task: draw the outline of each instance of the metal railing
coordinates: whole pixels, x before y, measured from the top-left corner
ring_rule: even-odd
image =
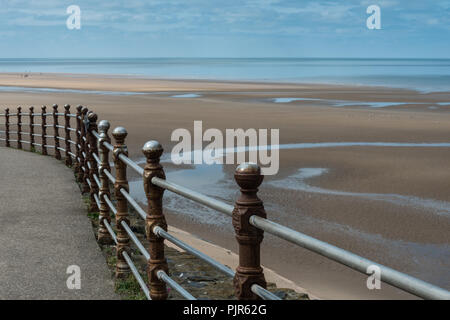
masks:
[[[267,219],[263,203],[256,195],[263,178],[257,164],[245,163],[238,166],[235,172],[235,178],[242,191],[234,206],[166,180],[164,170],[159,162],[164,148],[156,141],[149,141],[144,145],[142,150],[147,160],[144,169],[129,158],[125,141],[128,132],[122,127],[115,128],[112,133],[115,141],[113,145],[108,134],[110,123],[104,119],[97,124],[97,115],[86,108],[79,106],[76,114],[69,113],[70,106],[66,105],[64,113],[58,113],[58,106],[54,104],[52,113],[47,113],[44,105],[41,113],[35,113],[32,106],[29,113],[22,113],[19,107],[17,113],[9,113],[9,108],[0,116],[5,118],[5,130],[0,131],[0,140],[10,147],[12,142],[16,142],[18,148],[22,149],[22,143],[30,143],[30,150],[35,151],[36,146],[41,148],[42,154],[47,155],[47,148],[53,148],[55,158],[61,159],[60,151],[64,152],[66,165],[73,166],[78,181],[82,187],[82,191],[90,195],[90,211],[99,213],[98,242],[105,244],[115,244],[117,259],[115,274],[120,279],[132,273],[148,299],[162,300],[167,298],[167,285],[187,299],[196,299],[192,295],[170,277],[165,256],[164,241],[168,241],[202,260],[233,279],[237,299],[267,299],[280,300],[278,296],[265,289],[266,283],[260,263],[260,247],[264,231],[363,273],[368,273],[368,266],[377,266],[381,272],[381,280],[414,295],[427,299],[450,299],[449,291],[392,269],[274,222]],[[167,232],[167,226],[163,211],[162,201],[164,190],[169,191],[232,217],[232,221],[239,247],[239,266],[234,271]],[[129,193],[127,175],[127,166],[143,178],[143,187],[148,200],[146,212]],[[148,251],[133,232],[129,224],[128,203],[146,223],[146,235],[149,242]],[[148,273],[149,283],[145,283],[129,255],[130,239],[148,262]],[[21,116],[29,116],[29,132],[21,131],[22,124]],[[109,155],[111,151],[114,161],[115,175],[111,172]],[[64,127],[58,124],[58,116],[64,117],[65,123]],[[53,116],[53,123],[47,125],[46,116]],[[46,128],[53,128],[54,136],[47,135]],[[21,134],[30,136],[30,141],[22,141]],[[111,220],[111,211],[115,217],[115,233]],[[41,124],[34,124],[34,118],[41,116]],[[47,144],[46,138],[54,139],[55,145]],[[71,128],[71,118],[76,120],[76,128]],[[18,131],[10,131],[10,125],[17,125]],[[116,204],[112,202],[111,185],[112,184]],[[59,136],[58,129],[64,129],[65,137]],[[11,123],[10,117],[17,117],[17,123]],[[35,134],[34,127],[41,128],[40,134]],[[58,146],[60,141],[65,142],[65,149]],[[77,141],[71,140],[71,133],[75,133]],[[11,134],[17,135],[19,139],[10,139]],[[35,142],[36,137],[42,139],[40,144]],[[70,149],[73,144],[75,153]]]

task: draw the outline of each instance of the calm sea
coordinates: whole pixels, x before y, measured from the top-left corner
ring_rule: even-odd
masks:
[[[377,85],[395,87],[411,88],[426,92],[433,91],[450,91],[450,59],[359,59],[303,58],[100,58],[93,59],[0,59],[0,72],[49,72],[72,73],[115,74],[156,78],[207,79],[228,80],[323,83],[366,85]]]

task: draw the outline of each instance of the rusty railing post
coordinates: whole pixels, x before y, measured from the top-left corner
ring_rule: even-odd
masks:
[[[22,122],[21,124],[22,118],[22,113],[21,115],[22,108],[19,106],[17,109],[17,147],[18,149],[22,149],[22,138],[21,134],[22,130]]]
[[[6,108],[5,111],[5,139],[6,139],[5,143],[6,147],[10,147],[10,132],[9,134],[10,128],[10,123],[9,116],[10,118],[9,112],[9,108]]]
[[[88,149],[87,146],[87,127],[89,123],[87,116],[88,111],[87,107],[82,109],[81,122],[81,155],[82,155],[81,159],[82,189],[82,193],[87,193],[91,190],[88,183],[89,175],[89,170],[87,162]]]
[[[58,106],[59,105],[55,104],[53,106],[53,130],[54,134],[55,150],[55,157],[57,160],[61,160],[60,146],[59,139],[58,116],[57,114],[58,110]]]
[[[44,155],[48,155],[47,149],[46,144],[47,146],[46,133],[46,106],[42,106],[41,111],[41,115],[42,119],[41,124],[41,136],[42,150],[42,154]]]
[[[97,143],[97,139],[92,132],[97,130],[97,121],[98,117],[96,113],[90,112],[88,116],[89,123],[87,132],[88,132],[87,136],[88,148],[89,151],[87,161],[91,165],[88,166],[89,170],[89,178],[91,182],[90,191],[90,209],[89,207],[90,212],[98,212],[99,209],[95,200],[94,194],[98,194],[99,190],[99,186],[97,185],[96,180],[93,176],[98,176],[98,168],[97,163],[93,155],[98,153]]]
[[[35,151],[35,144],[34,127],[34,114],[33,116],[34,111],[34,107],[32,105],[29,109],[29,117],[30,135],[30,151],[33,152]]]
[[[64,107],[65,111],[64,110],[65,126],[65,164],[70,167],[72,164],[72,158],[70,154],[71,150],[71,143],[69,142],[71,138],[70,132],[69,127],[70,129],[70,116],[69,118],[70,110],[70,105],[66,104]]]
[[[110,199],[110,189],[109,180],[105,174],[104,170],[110,171],[111,169],[109,163],[109,150],[102,144],[106,142],[110,143],[111,141],[108,135],[108,131],[110,127],[110,123],[105,120],[99,121],[98,127],[100,139],[98,140],[97,147],[99,152],[100,164],[98,165],[99,177],[101,185],[100,187],[99,196],[100,207],[99,210],[99,217],[98,242],[102,244],[113,244],[112,238],[104,224],[104,219],[109,223],[111,222],[110,211],[109,207],[106,202],[105,197],[106,195]]]
[[[112,132],[115,142],[113,152],[113,156],[116,174],[114,188],[114,192],[117,203],[117,211],[115,219],[117,231],[117,250],[116,277],[121,278],[125,278],[130,274],[130,269],[121,252],[129,251],[129,237],[121,222],[124,221],[129,225],[128,212],[128,206],[127,201],[120,191],[122,188],[129,192],[129,187],[127,179],[126,164],[119,159],[120,154],[128,155],[127,147],[124,142],[127,135],[126,129],[122,127],[117,127]]]
[[[239,247],[239,262],[233,282],[236,296],[239,300],[252,300],[260,298],[251,291],[252,284],[257,284],[266,289],[266,283],[262,268],[260,264],[260,247],[263,237],[263,231],[249,224],[249,218],[253,215],[266,218],[266,213],[262,202],[257,195],[258,188],[262,182],[264,177],[261,173],[260,167],[256,164],[252,163],[243,163],[236,168],[235,175],[235,179],[240,188],[241,194],[236,202],[232,217],[232,221]]]
[[[76,115],[76,156],[74,170],[76,176],[77,182],[81,183],[82,181],[82,176],[81,161],[82,157],[81,150],[81,114],[82,106],[79,106],[75,109],[77,110]]]
[[[160,158],[164,150],[158,141],[149,141],[144,145],[142,150],[147,160],[144,170],[144,189],[148,202],[148,206],[146,220],[146,235],[150,245],[150,257],[147,270],[150,287],[150,295],[153,300],[166,300],[168,295],[165,282],[159,279],[157,275],[158,270],[162,270],[168,273],[168,267],[164,252],[164,239],[156,235],[153,231],[154,227],[158,226],[167,231],[167,224],[163,213],[162,202],[164,190],[150,182],[154,176],[165,180],[165,174],[162,166],[160,163]]]

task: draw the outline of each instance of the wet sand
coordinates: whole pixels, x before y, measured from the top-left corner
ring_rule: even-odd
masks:
[[[450,106],[442,103],[450,101],[450,93],[420,93],[413,91],[388,88],[258,83],[247,83],[134,79],[119,77],[30,74],[26,78],[18,74],[0,75],[0,86],[11,86],[89,90],[154,92],[152,94],[122,95],[63,92],[0,92],[2,107],[61,104],[85,105],[99,114],[99,119],[109,119],[113,126],[125,126],[129,133],[127,140],[131,158],[142,159],[141,147],[147,140],[158,139],[168,153],[175,143],[170,141],[171,132],[178,127],[193,130],[193,120],[202,120],[204,129],[211,128],[280,128],[280,143],[357,142],[450,142]],[[380,147],[364,147],[360,146],[280,150],[280,170],[277,175],[265,177],[260,194],[270,218],[305,233],[445,288],[450,288],[450,217],[450,161],[450,148]],[[348,299],[413,298],[384,284],[381,290],[369,291],[366,287],[367,277],[266,234],[262,248],[262,263],[319,297]],[[229,219],[166,194],[168,223],[233,251],[237,249]],[[182,179],[178,183],[231,202],[238,193],[232,177],[234,166],[228,165],[214,169],[210,174],[216,177],[204,182],[202,170],[181,170],[165,162],[168,178]],[[362,105],[334,106],[329,100],[399,102],[403,104],[379,108]],[[273,103],[273,98],[294,97],[322,100],[301,100],[288,103]],[[171,98],[173,94],[197,93],[197,98]],[[309,179],[301,176],[306,172],[316,172]],[[187,176],[198,177],[197,182],[188,181]]]

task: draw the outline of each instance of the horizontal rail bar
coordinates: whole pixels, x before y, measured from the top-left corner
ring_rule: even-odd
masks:
[[[381,272],[381,280],[414,295],[427,299],[450,299],[450,292],[446,290],[433,285],[413,277],[390,268],[367,259],[322,241],[306,235],[266,219],[256,216],[252,216],[248,219],[250,224],[260,229],[326,257],[347,266],[360,272],[366,274],[368,266],[377,266]]]
[[[96,153],[91,154],[93,155],[93,157],[98,164],[102,163],[101,162],[99,158],[96,154]]]
[[[112,174],[108,171],[109,170],[104,169],[103,172],[112,183],[115,184],[116,181]]]
[[[125,230],[137,247],[144,257],[148,260],[150,259],[150,255],[148,252],[136,236],[128,225],[123,219],[121,222],[121,224]]]
[[[101,187],[101,184],[99,179],[96,174],[93,174],[94,179],[98,187]]]
[[[123,154],[120,154],[119,157],[119,159],[135,171],[142,176],[143,176],[144,172],[144,169],[137,164],[129,158]]]
[[[98,208],[102,207],[100,205],[100,202],[97,194],[94,194],[94,198],[97,206]]]
[[[153,177],[151,181],[154,184],[160,187],[173,192],[191,200],[202,204],[213,209],[231,216],[233,211],[234,207],[221,201],[215,199],[204,195],[197,192],[176,184],[163,179],[157,177]]]
[[[132,197],[124,188],[121,188],[120,191],[128,201],[139,214],[141,217],[141,218],[145,220],[146,218],[146,213]]]
[[[75,132],[76,130],[76,129],[68,127],[66,128],[70,131],[71,131]]]
[[[153,232],[157,235],[169,241],[204,261],[229,276],[234,278],[235,272],[226,266],[215,260],[205,254],[194,248],[188,245],[170,234],[160,227],[157,226],[153,228]],[[251,288],[254,293],[260,297],[266,300],[281,300],[279,297],[269,291],[258,285],[254,284]]]
[[[123,251],[122,254],[136,279],[137,280],[139,285],[144,293],[148,300],[151,300],[150,293],[148,288],[131,259],[127,253],[128,252]]]
[[[75,118],[78,116],[75,114],[68,114],[69,117],[73,117]]]
[[[111,200],[105,195],[103,196],[105,201],[110,209],[113,213],[115,215],[117,214],[117,210]]]
[[[100,139],[100,135],[94,130],[93,129],[92,134],[98,139]]]
[[[71,140],[67,140],[68,142],[74,145],[76,145],[76,142],[75,142]]]
[[[71,152],[68,152],[69,155],[75,159],[77,158],[76,155]]]
[[[153,232],[157,235],[167,240],[188,252],[199,258],[219,270],[231,277],[234,277],[235,273],[234,271],[219,262],[215,260],[198,250],[188,245],[182,241],[173,236],[160,227],[158,226],[153,228]]]
[[[114,149],[114,147],[109,143],[105,141],[104,143],[103,141],[103,146],[105,146],[105,149],[106,147],[109,151],[113,151]]]
[[[111,226],[108,222],[108,220],[104,219],[102,219],[103,223],[107,229],[111,236],[114,242],[117,244],[117,239],[116,235],[113,230]]]
[[[260,297],[265,300],[283,300],[280,298],[276,295],[260,286],[256,284],[254,284],[251,286],[251,290],[252,292]]]
[[[167,284],[172,288],[178,292],[185,298],[189,300],[198,300],[193,296],[181,286],[167,275],[163,270],[159,270],[157,273],[158,278],[163,281]]]

